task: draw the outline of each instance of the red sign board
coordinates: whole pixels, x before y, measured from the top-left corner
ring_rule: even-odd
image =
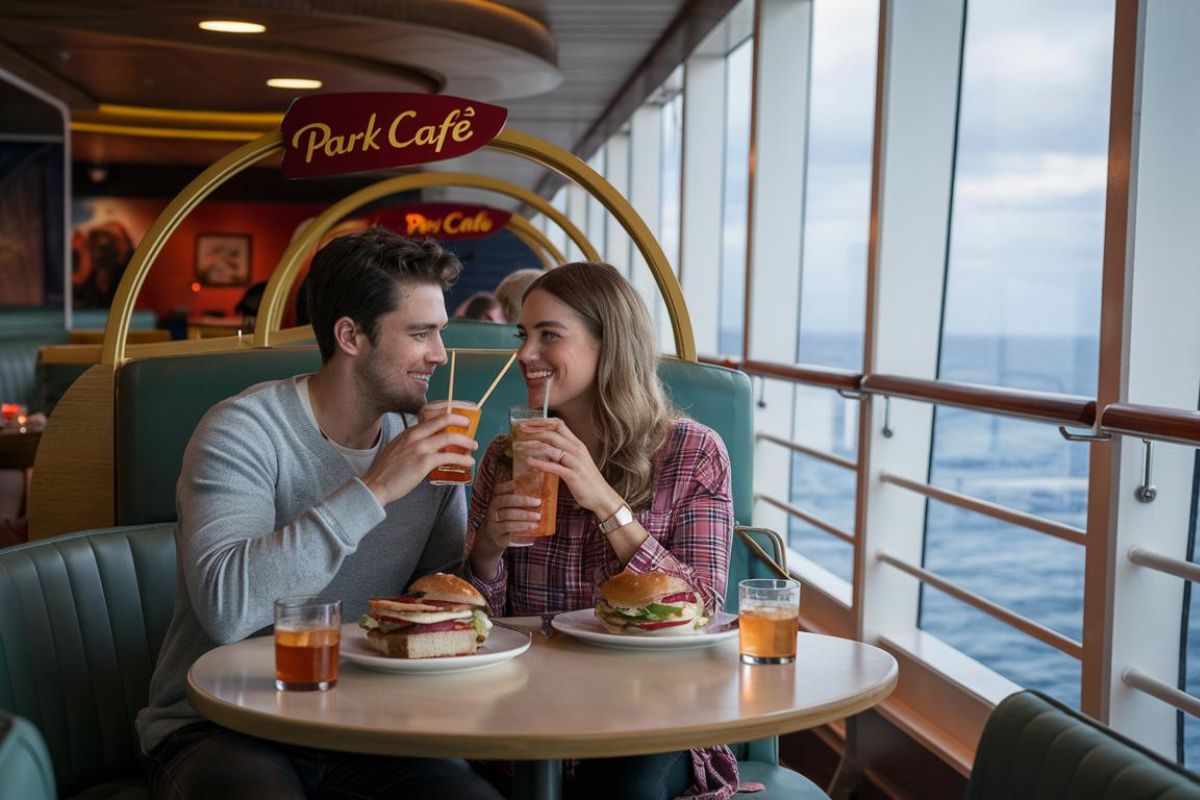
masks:
[[[441,240],[482,238],[497,233],[506,226],[511,216],[510,212],[479,205],[448,203],[423,203],[385,209],[370,215],[373,222],[410,237],[430,237]]]
[[[347,93],[305,96],[293,102],[281,124],[285,149],[282,162],[283,174],[289,178],[315,177],[414,165],[466,155],[490,142],[502,129],[507,115],[506,109],[472,100],[444,95],[389,93]]]

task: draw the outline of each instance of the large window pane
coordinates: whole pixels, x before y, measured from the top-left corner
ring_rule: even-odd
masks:
[[[1113,13],[1113,0],[1064,0],[1050,5],[1033,0],[971,0],[968,6],[939,374],[941,379],[1082,395],[1095,393],[1104,213]],[[1087,448],[1062,441],[1053,427],[939,407],[935,417],[930,479],[934,483],[1083,528],[1086,521]],[[1082,547],[931,502],[927,517],[925,563],[977,592],[1072,637],[1077,637],[1082,604]],[[1074,704],[1079,701],[1078,664],[1005,625],[982,624],[977,613],[928,589],[924,592],[920,625],[1021,684],[1035,686]]]
[[[878,0],[820,0],[814,5],[810,110],[803,239],[803,253],[797,361],[857,370],[861,367],[867,243],[869,221],[878,11]]]
[[[723,197],[719,349],[724,354],[740,354],[742,350],[744,283],[747,238],[748,174],[752,63],[753,48],[751,39],[747,39],[729,53],[726,62],[726,118]]]

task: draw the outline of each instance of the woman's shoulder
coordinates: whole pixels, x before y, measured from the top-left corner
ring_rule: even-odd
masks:
[[[672,420],[670,430],[660,451],[661,457],[671,460],[685,459],[695,462],[710,460],[727,463],[729,459],[727,449],[721,437],[712,429],[690,418],[683,417]]]

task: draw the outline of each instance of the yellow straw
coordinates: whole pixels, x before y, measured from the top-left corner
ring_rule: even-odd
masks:
[[[493,381],[477,404],[477,408],[482,408],[487,399],[511,366],[517,355],[515,350],[510,356],[507,362]]]
[[[451,415],[454,384],[456,357],[456,350],[450,350],[450,371],[447,404],[447,415]]]

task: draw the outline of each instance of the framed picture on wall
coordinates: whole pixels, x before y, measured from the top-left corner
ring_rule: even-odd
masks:
[[[195,246],[195,280],[202,285],[210,287],[242,286],[250,284],[251,270],[251,234],[201,233],[196,235]]]

